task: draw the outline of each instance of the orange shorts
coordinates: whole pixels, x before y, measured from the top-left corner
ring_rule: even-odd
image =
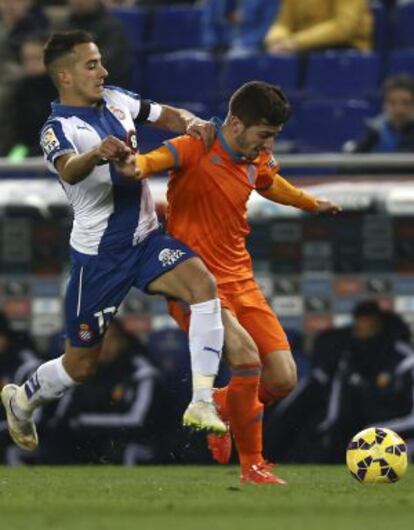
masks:
[[[246,331],[250,334],[258,348],[260,356],[263,356],[277,350],[291,350],[285,333],[277,317],[270,307],[259,287],[254,279],[249,279],[238,282],[232,282],[227,284],[219,285],[218,289],[223,308],[229,309],[234,315]],[[170,314],[176,321],[183,330],[188,331],[190,312],[188,306],[176,301],[169,301],[168,305]]]

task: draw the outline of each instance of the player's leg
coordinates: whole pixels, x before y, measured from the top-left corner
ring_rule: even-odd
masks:
[[[38,444],[38,438],[35,424],[33,420],[33,413],[35,409],[51,401],[61,398],[66,391],[75,385],[84,381],[95,372],[101,346],[100,344],[89,348],[75,348],[68,345],[64,355],[40,365],[34,373],[20,386],[12,384],[7,385],[2,389],[1,398],[6,413],[9,432],[14,442],[24,450],[35,450]]]
[[[292,392],[297,383],[297,376],[296,365],[290,349],[273,350],[272,352],[261,355],[263,365],[262,376],[259,391],[259,397],[262,403],[269,405],[278,402]]]
[[[129,289],[134,277],[127,282],[119,274],[120,264],[125,262],[123,255],[107,261],[98,256],[89,256],[73,252],[71,276],[67,286],[65,300],[65,324],[67,339],[64,355],[42,364],[21,386],[11,385],[4,387],[1,396],[7,415],[9,431],[15,442],[24,449],[34,450],[38,443],[36,429],[32,417],[34,410],[45,403],[59,398],[71,387],[84,381],[95,373],[102,342],[106,327],[114,315],[119,304]]]
[[[264,405],[269,405],[287,396],[294,388],[297,382],[296,365],[292,355],[286,335],[277,317],[268,304],[260,289],[254,281],[249,281],[250,285],[238,299],[239,308],[238,317],[240,322],[253,338],[259,350],[262,363],[262,374],[259,389],[259,398]]]
[[[200,259],[190,254],[189,259],[185,258],[172,269],[157,277],[147,285],[146,290],[150,293],[156,293],[185,302],[190,307],[189,342],[191,360],[193,384],[193,393],[192,400],[183,417],[184,424],[217,432],[225,432],[226,427],[217,414],[212,397],[212,391],[214,380],[218,372],[223,345],[224,332],[221,317],[221,305],[218,297],[215,279],[206,268]]]
[[[253,340],[227,308],[223,310],[223,322],[225,330],[224,348],[226,360],[231,370],[231,377],[228,385],[224,391],[216,391],[215,396],[219,405],[219,409],[223,415],[229,422],[236,444],[242,469],[254,464],[262,463],[262,425],[263,407],[258,398],[258,390],[261,368],[259,353]]]

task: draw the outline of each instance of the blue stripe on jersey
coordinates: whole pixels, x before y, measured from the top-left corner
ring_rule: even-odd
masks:
[[[128,241],[131,245],[133,241],[133,236],[139,221],[142,183],[130,181],[120,176],[113,165],[114,164],[110,164],[111,179],[113,183],[113,192],[114,210],[108,220],[108,224],[100,243],[99,247],[99,251],[106,248],[116,246],[123,242]],[[124,141],[126,140],[125,135],[125,130],[113,114],[104,106],[103,116],[101,121],[106,125],[107,134],[112,134]]]
[[[175,146],[168,141],[165,141],[164,144],[169,150],[172,154],[174,158],[175,169],[179,167],[179,157],[178,152]]]
[[[127,244],[132,244],[134,233],[138,225],[140,213],[140,208],[142,184],[138,182],[129,181],[121,177],[116,170],[112,163],[108,165],[113,186],[113,193],[114,211],[109,217],[107,227],[101,239],[98,250],[100,251],[106,248]],[[113,135],[123,141],[126,141],[126,130],[111,112],[104,105],[100,108],[86,108],[78,107],[78,112],[74,113],[74,107],[70,108],[71,115],[79,115],[81,119],[90,124],[99,135],[102,140],[109,135]],[[64,106],[60,106],[60,112],[64,111]]]

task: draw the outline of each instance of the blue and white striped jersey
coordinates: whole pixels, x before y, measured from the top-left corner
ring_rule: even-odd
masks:
[[[70,241],[71,246],[80,253],[95,255],[101,251],[136,245],[145,238],[147,234],[158,226],[157,217],[147,181],[131,182],[121,178],[112,164],[102,160],[85,179],[76,184],[70,185],[58,177],[74,210],[74,219]],[[137,95],[116,87],[105,87],[102,106],[97,107],[87,107],[67,106],[56,102],[52,103],[52,112],[41,131],[41,145],[49,169],[56,174],[55,161],[61,156],[67,153],[81,154],[95,147],[107,136],[112,135],[126,142],[133,149],[137,148],[135,123],[147,121],[154,122],[159,118],[161,111],[160,105],[142,99]]]

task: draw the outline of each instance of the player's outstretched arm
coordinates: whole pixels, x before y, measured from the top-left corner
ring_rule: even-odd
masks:
[[[60,177],[69,184],[73,185],[83,180],[87,177],[97,164],[103,160],[108,161],[120,160],[126,158],[131,152],[130,148],[123,142],[114,136],[109,136],[94,148],[84,153],[80,154],[71,153],[63,155],[57,159],[55,165]]]
[[[174,132],[182,134],[187,134],[195,138],[202,139],[207,150],[211,146],[214,141],[216,134],[215,127],[213,123],[202,119],[196,116],[187,110],[168,106],[166,105],[162,105],[162,111],[160,116],[154,124],[161,128]]]
[[[257,191],[263,196],[271,201],[286,205],[295,207],[306,211],[318,213],[328,213],[335,214],[341,211],[341,207],[333,202],[326,200],[320,200],[307,193],[291,184],[278,174],[273,175],[273,182],[265,189],[258,189]]]

